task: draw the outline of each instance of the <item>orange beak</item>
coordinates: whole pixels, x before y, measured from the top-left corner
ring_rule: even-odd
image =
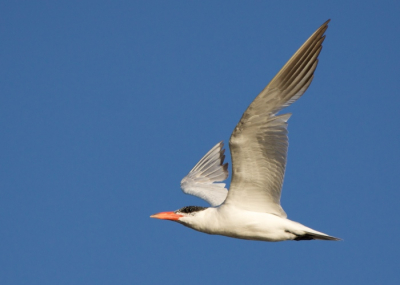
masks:
[[[152,218],[162,219],[165,220],[178,221],[180,217],[183,217],[183,215],[179,215],[173,212],[163,212],[149,216]]]

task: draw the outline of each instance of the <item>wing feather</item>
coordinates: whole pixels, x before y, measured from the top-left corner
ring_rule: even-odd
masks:
[[[228,192],[225,187],[225,183],[220,183],[220,181],[224,181],[228,176],[228,163],[224,164],[225,154],[224,156],[223,142],[220,142],[211,149],[193,168],[186,177],[183,178],[181,182],[181,187],[184,193],[196,196],[205,200],[213,206],[217,206],[221,204],[225,201]]]
[[[288,106],[302,96],[311,83],[318,61],[318,56],[321,51],[323,42],[325,38],[324,34],[328,26],[328,20],[306,41],[248,107],[232,134],[229,143],[232,160],[232,178],[230,190],[224,205],[233,205],[249,211],[266,212],[286,218],[286,214],[280,204],[280,199],[286,163],[288,145],[287,128],[287,121],[292,114],[275,115],[279,110]]]

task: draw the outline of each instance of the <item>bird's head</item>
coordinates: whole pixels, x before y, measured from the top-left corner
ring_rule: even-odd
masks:
[[[169,212],[162,212],[149,216],[152,218],[175,221],[184,224],[191,224],[191,220],[204,210],[208,209],[207,207],[193,206],[187,206],[178,210]]]

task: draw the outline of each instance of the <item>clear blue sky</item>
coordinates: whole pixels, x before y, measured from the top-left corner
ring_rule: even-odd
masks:
[[[0,284],[252,284],[399,284],[400,185],[400,90],[400,1],[160,1],[0,1],[0,133]],[[288,163],[281,203],[289,218],[326,233],[343,238],[342,242],[309,241],[273,243],[239,240],[199,233],[175,223],[150,219],[149,215],[190,205],[207,205],[202,200],[183,194],[179,187],[180,180],[211,147],[223,139],[227,145],[231,132],[249,104],[304,41],[329,17],[331,21],[314,80],[306,94],[286,111],[293,113],[289,126],[289,148]]]

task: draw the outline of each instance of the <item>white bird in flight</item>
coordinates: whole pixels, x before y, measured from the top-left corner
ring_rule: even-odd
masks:
[[[195,166],[181,182],[181,187],[184,193],[194,195],[207,201],[213,207],[188,206],[172,212],[163,212],[150,216],[154,218],[175,221],[195,230],[206,233],[243,239],[264,241],[305,240],[341,240],[334,237],[312,229],[289,219],[280,204],[281,191],[284,175],[288,145],[287,128],[287,122],[291,114],[276,115],[280,110],[288,106],[302,96],[311,83],[318,61],[318,56],[322,48],[322,43],[325,38],[324,34],[328,26],[329,19],[305,42],[254,100],[247,109],[232,133],[229,143],[232,161],[232,178],[229,192],[225,187],[225,183],[220,183],[228,177],[228,164],[224,162],[225,155],[222,141],[214,146]]]

